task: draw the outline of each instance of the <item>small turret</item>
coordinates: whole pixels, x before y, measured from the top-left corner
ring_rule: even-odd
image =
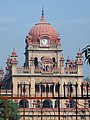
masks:
[[[63,74],[64,74],[64,58],[65,57],[61,56],[59,62],[60,60],[60,73]]]
[[[69,67],[71,63],[71,61],[69,57],[69,55],[66,61],[66,67]]]
[[[7,74],[11,73],[11,57],[10,54],[6,62],[7,66],[6,64],[6,72]]]
[[[77,68],[77,74],[80,76],[82,76],[82,69],[83,61],[82,54],[80,50],[80,48],[77,54],[75,62],[76,62]]]
[[[18,57],[16,52],[14,48],[11,56],[11,60],[12,70],[12,74],[13,74],[17,73],[17,66],[18,62],[17,57]]]
[[[32,44],[32,36],[30,35],[28,36],[26,36],[25,41],[27,45],[28,46]]]
[[[4,71],[1,66],[0,71],[0,83],[4,78]]]
[[[82,54],[80,50],[79,48],[79,50],[76,57],[76,64],[79,65],[83,65],[83,61]]]
[[[17,57],[18,57],[16,52],[14,48],[11,56],[11,63],[13,63],[17,64],[18,62]]]

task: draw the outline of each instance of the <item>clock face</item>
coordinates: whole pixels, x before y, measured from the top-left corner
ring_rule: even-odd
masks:
[[[48,44],[48,40],[46,39],[42,39],[42,43],[43,45],[47,45]]]

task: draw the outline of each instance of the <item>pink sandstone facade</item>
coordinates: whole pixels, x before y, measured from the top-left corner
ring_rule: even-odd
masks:
[[[8,81],[9,85],[9,87],[12,82],[13,84],[13,96],[17,96],[17,93],[19,96],[23,96],[24,92],[24,86],[25,88],[25,96],[26,96],[30,95],[32,98],[36,95],[36,99],[28,99],[30,98],[25,99],[25,120],[37,120],[35,119],[42,120],[76,120],[76,116],[75,107],[76,106],[75,101],[77,100],[67,99],[62,99],[61,98],[59,102],[58,101],[57,99],[53,99],[52,94],[53,91],[54,97],[58,97],[58,89],[59,91],[59,96],[61,97],[64,95],[64,91],[68,98],[70,94],[70,90],[69,85],[72,84],[72,88],[71,95],[75,97],[75,85],[77,82],[78,86],[78,97],[81,93],[81,91],[80,86],[82,82],[83,75],[82,74],[82,67],[83,63],[82,54],[79,49],[74,60],[70,60],[69,56],[65,62],[62,51],[61,41],[60,37],[57,32],[52,26],[51,24],[46,22],[43,10],[40,22],[35,24],[30,30],[26,37],[25,41],[26,45],[25,50],[25,62],[23,67],[18,68],[18,58],[17,54],[15,50],[13,50],[11,57],[7,59],[6,74],[5,81]],[[88,100],[78,100],[78,113],[77,111],[78,120],[89,120],[90,118],[87,116],[90,114],[88,111],[90,110],[89,108],[89,104]],[[21,115],[23,114],[23,100],[21,99],[14,99],[14,101],[19,103],[20,107]],[[66,87],[65,92],[62,85],[66,84]],[[41,99],[41,92],[43,97],[47,96],[46,97],[46,98]],[[58,118],[58,110],[59,110],[59,112],[60,118]],[[84,117],[84,114],[86,114],[87,118]],[[58,109],[58,105],[60,108]],[[20,119],[23,120],[23,118]],[[49,98],[52,97],[51,99]],[[86,108],[87,105],[87,110]],[[83,111],[84,108],[84,113]]]

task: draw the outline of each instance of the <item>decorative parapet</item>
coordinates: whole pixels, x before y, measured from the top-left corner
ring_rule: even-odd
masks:
[[[20,67],[22,68],[17,68],[17,73],[22,73],[20,74],[27,73],[31,73],[31,69],[26,67]]]
[[[35,70],[34,68],[34,73],[41,73],[42,68],[41,70],[41,68],[36,68]]]
[[[53,68],[52,70],[53,74],[57,74],[60,73],[60,68]]]
[[[58,68],[53,68],[53,69],[49,71],[45,71],[45,69],[39,68],[34,68],[34,73],[37,74],[41,73],[42,74],[59,74],[60,73],[60,69]],[[23,67],[19,68],[17,68],[17,74],[20,73],[18,74],[22,74],[25,73],[23,74],[31,73],[31,68]]]
[[[54,45],[56,44],[51,44],[49,48],[49,50],[56,50],[57,47],[58,50],[62,50],[62,47],[60,46]],[[29,46],[28,49],[31,49],[34,50],[32,49],[39,50],[40,45],[38,44],[33,44]],[[48,50],[48,47],[46,47],[45,50]],[[41,48],[40,49],[41,51]],[[43,48],[42,47],[42,49],[43,49]]]
[[[69,67],[71,68],[66,67],[65,69],[65,73],[68,74],[77,74],[77,67]]]
[[[38,67],[40,68],[34,68],[34,74],[60,74],[60,68],[52,68],[51,70],[47,71],[45,69]],[[21,67],[19,68],[18,66],[17,71],[17,75],[18,73],[21,74],[26,74],[31,73],[31,68],[25,67]],[[64,69],[66,74],[77,74],[77,67],[71,67],[69,68],[67,67]]]
[[[42,73],[45,74],[59,74],[60,72],[60,68],[53,68],[49,71],[42,70]]]

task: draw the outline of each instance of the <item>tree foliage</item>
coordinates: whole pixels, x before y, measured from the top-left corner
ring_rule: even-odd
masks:
[[[86,61],[88,62],[86,63],[90,65],[90,45],[87,45],[86,47],[82,49],[82,54],[84,54],[85,60]]]
[[[20,118],[19,112],[18,109],[19,108],[17,103],[14,102],[10,100],[0,100],[0,120],[6,120],[6,115],[7,113],[8,120],[19,120]]]
[[[90,82],[90,78],[88,77],[84,78],[85,81]]]

